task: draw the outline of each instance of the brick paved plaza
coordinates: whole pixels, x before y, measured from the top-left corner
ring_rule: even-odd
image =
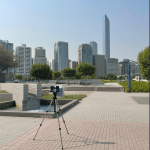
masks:
[[[132,97],[142,97],[141,98],[149,97],[149,93],[135,93],[113,92],[88,92],[91,93],[78,104],[67,111],[63,114],[68,130],[70,134],[68,135],[66,131],[61,117],[60,116],[60,121],[62,130],[62,134],[63,144],[64,150],[149,150],[149,104],[140,104],[135,101]],[[61,150],[61,146],[60,135],[58,128],[58,119],[45,119],[34,142],[33,138],[40,124],[42,119],[38,118],[34,118],[4,117],[0,117],[0,150]]]

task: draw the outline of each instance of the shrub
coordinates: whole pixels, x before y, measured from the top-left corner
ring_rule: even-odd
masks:
[[[139,81],[141,82],[135,81],[131,81],[131,92],[149,92],[149,82]],[[129,92],[128,86],[128,82],[124,82],[122,81],[118,83],[123,86],[125,90],[125,92]]]

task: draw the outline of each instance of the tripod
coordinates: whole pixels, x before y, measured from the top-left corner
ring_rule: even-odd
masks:
[[[61,131],[59,118],[58,115],[60,111],[62,118],[62,119],[64,123],[67,133],[69,134],[69,133],[66,126],[62,113],[58,102],[57,99],[57,92],[53,92],[53,94],[54,96],[52,101],[51,101],[49,106],[42,121],[37,131],[37,133],[36,133],[34,138],[32,139],[35,140],[35,138],[40,128],[41,127],[45,117],[46,117],[48,111],[53,101],[54,101],[54,108],[54,112],[58,114],[57,115],[59,127],[60,135],[61,142],[62,148],[63,150],[63,145],[62,140]],[[59,111],[57,112],[56,110],[56,106],[57,105],[58,108],[59,106]],[[57,104],[55,106],[55,102]]]

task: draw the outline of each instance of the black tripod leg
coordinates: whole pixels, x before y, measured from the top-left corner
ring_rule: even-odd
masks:
[[[63,150],[63,145],[62,140],[61,131],[59,119],[58,114],[60,112],[57,112],[57,115],[59,127],[60,135],[62,148]]]
[[[56,102],[59,108],[59,110],[61,114],[65,127],[68,134],[69,134],[69,133],[66,126],[62,113],[58,102],[56,98]]]
[[[35,140],[35,138],[40,128],[41,127],[46,115],[47,115],[47,113],[53,101],[54,100],[52,100],[48,108],[42,121],[37,131],[37,133],[36,133],[34,138],[32,139]]]

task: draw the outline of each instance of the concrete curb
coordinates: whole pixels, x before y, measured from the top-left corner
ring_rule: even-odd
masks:
[[[53,112],[48,112],[46,116],[45,117],[45,112],[35,112],[19,111],[1,111],[0,109],[0,116],[4,116],[19,117],[27,117],[42,118],[48,118],[52,119],[57,117],[57,114]],[[76,104],[79,103],[79,100],[69,100],[69,102],[59,108],[62,110],[60,111],[63,112],[70,108]],[[58,99],[58,103],[61,105],[59,101]]]

